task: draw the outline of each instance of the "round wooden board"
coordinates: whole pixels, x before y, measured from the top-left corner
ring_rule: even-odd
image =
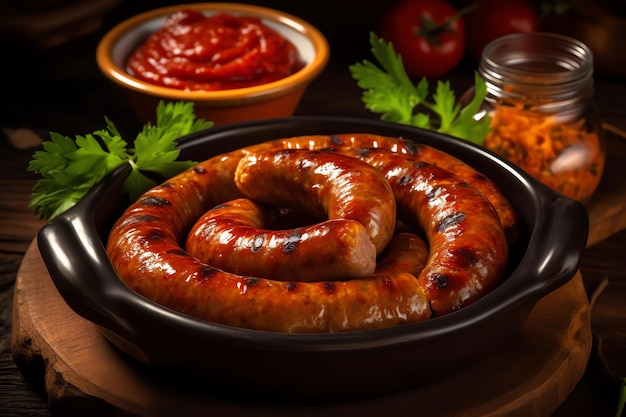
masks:
[[[580,272],[567,284],[544,298],[535,307],[520,333],[483,360],[451,378],[425,387],[355,402],[327,404],[268,404],[246,403],[210,395],[193,394],[160,384],[146,375],[105,339],[93,324],[74,313],[65,303],[57,291],[33,241],[23,260],[15,284],[12,349],[16,361],[25,375],[41,379],[43,371],[51,408],[58,413],[81,415],[95,412],[111,415],[192,416],[290,416],[361,417],[387,415],[400,416],[414,416],[417,409],[422,415],[453,416],[547,416],[554,412],[571,392],[584,373],[592,345],[589,305]]]

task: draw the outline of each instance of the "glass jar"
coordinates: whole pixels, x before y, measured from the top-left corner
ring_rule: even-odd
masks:
[[[491,117],[491,130],[485,140],[486,147],[516,164],[545,184],[565,195],[584,203],[588,201],[600,182],[605,160],[604,134],[593,99],[593,56],[587,46],[574,39],[554,34],[542,33],[508,35],[494,40],[484,48],[478,71],[487,84],[487,94],[480,112],[476,117],[487,114]]]

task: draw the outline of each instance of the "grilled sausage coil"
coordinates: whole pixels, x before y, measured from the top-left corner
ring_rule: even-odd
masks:
[[[506,268],[508,253],[505,231],[515,228],[515,214],[489,180],[467,167],[474,181],[483,188],[482,192],[443,167],[446,163],[464,165],[461,161],[446,162],[446,154],[433,150],[435,163],[422,160],[416,150],[424,147],[403,140],[369,135],[337,135],[288,138],[254,145],[213,157],[149,190],[128,208],[112,228],[107,245],[107,252],[120,278],[132,289],[157,303],[183,313],[216,323],[259,330],[286,332],[332,332],[380,328],[429,319],[433,315],[447,314],[475,301],[498,284]],[[300,209],[315,206],[303,202],[311,198],[306,185],[294,188],[305,193],[279,200],[276,193],[266,202],[251,201],[264,195],[273,185],[264,175],[280,175],[282,168],[290,179],[303,166],[302,161],[320,170],[338,171],[343,163],[367,172],[364,182],[357,174],[342,186],[325,184],[323,200],[343,203],[356,195],[364,201],[350,208],[358,211],[354,219],[344,219],[346,213],[325,206],[324,213],[314,210],[315,216],[339,213],[335,223],[357,224],[353,230],[367,230],[366,235],[379,257],[375,270],[370,264],[363,270],[324,276],[314,271],[324,269],[329,262],[316,263],[310,260],[323,249],[316,243],[307,249],[306,239],[296,238],[302,262],[291,271],[287,260],[277,267],[267,260],[279,253],[284,256],[284,246],[261,255],[267,261],[246,261],[252,247],[267,247],[258,237],[260,229],[268,236],[277,236],[286,231],[265,229],[263,206],[279,201],[281,207],[293,203]],[[238,228],[224,233],[243,238],[232,247],[243,252],[224,264],[202,260],[202,235],[209,229],[201,219],[215,215],[215,225],[224,225],[234,219],[226,220],[219,211],[238,218]],[[397,220],[423,232],[428,245],[414,234],[392,233]],[[330,231],[323,243],[338,258],[350,257],[333,247],[343,233]],[[264,160],[253,173],[246,189],[246,175],[237,176],[260,160]],[[215,251],[222,258],[231,252],[220,245]],[[300,227],[318,231],[325,222]],[[371,188],[366,184],[379,177],[386,180]],[[282,242],[294,242],[287,232]],[[237,257],[247,266],[237,269]],[[358,222],[369,215],[368,226]]]
[[[250,149],[255,151],[277,149],[303,149],[318,150],[327,149],[344,150],[364,148],[373,148],[386,149],[404,155],[408,158],[438,166],[454,173],[480,191],[491,202],[498,214],[501,222],[510,242],[514,242],[518,235],[517,215],[510,203],[490,179],[463,161],[433,147],[405,139],[369,134],[352,134],[317,135],[293,137],[274,140],[251,146]]]
[[[395,227],[396,205],[393,193],[389,184],[381,173],[370,165],[355,158],[324,152],[285,149],[274,151],[252,152],[242,158],[235,174],[235,181],[238,188],[249,198],[271,204],[296,208],[314,215],[331,219],[345,219],[358,221],[366,230],[379,254],[391,239]]]
[[[399,218],[422,229],[428,238],[430,254],[426,265],[417,278],[435,314],[444,315],[472,302],[494,287],[506,268],[508,261],[508,245],[498,214],[483,194],[451,172],[434,165],[409,159],[386,149],[355,149],[346,152],[376,167],[385,175],[395,194]]]
[[[371,275],[376,267],[376,251],[365,228],[358,221],[338,219],[322,221],[315,224],[288,229],[272,230],[268,219],[267,208],[249,199],[237,199],[220,205],[205,213],[196,223],[187,237],[185,248],[191,255],[215,267],[238,274],[287,281],[296,279],[305,282],[332,280],[343,280],[355,277]],[[318,268],[319,263],[323,264],[325,268]]]

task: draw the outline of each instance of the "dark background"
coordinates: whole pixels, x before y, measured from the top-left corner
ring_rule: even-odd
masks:
[[[0,8],[0,128],[30,127],[46,137],[49,131],[70,134],[86,133],[102,127],[104,114],[121,124],[120,129],[135,132],[137,127],[128,116],[130,111],[125,99],[117,88],[105,80],[98,70],[95,61],[95,50],[98,41],[108,29],[126,18],[146,10],[185,2],[166,0],[143,1],[131,0],[1,0]],[[380,0],[252,0],[247,3],[279,9],[305,19],[320,29],[327,38],[331,47],[330,67],[321,77],[340,77],[350,89],[340,92],[345,99],[360,101],[360,90],[351,84],[348,66],[364,59],[370,59],[368,32],[376,29],[381,17],[393,2]],[[608,23],[616,25],[614,38],[620,41],[622,16],[626,16],[626,0],[579,1],[580,4],[593,4],[592,8],[614,19],[609,22],[598,21],[598,31],[606,30]],[[456,77],[456,74],[471,74],[477,63],[469,55],[448,78],[452,80],[452,86],[459,94],[467,88],[467,77]],[[331,96],[325,113],[347,115],[359,106],[347,106]],[[562,31],[572,30],[581,13],[571,12],[565,19],[566,24],[551,25],[551,29]],[[596,69],[596,76],[622,77],[622,65]],[[301,114],[311,113],[305,97],[297,112]],[[458,8],[473,0],[451,0]],[[567,3],[571,0],[540,0],[547,5],[555,1]],[[621,45],[612,54],[620,54],[625,48]],[[317,94],[313,87],[306,94]],[[596,35],[606,37],[605,32]],[[364,112],[359,115],[371,116]]]

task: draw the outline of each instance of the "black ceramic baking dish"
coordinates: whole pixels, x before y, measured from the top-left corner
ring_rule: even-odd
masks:
[[[537,301],[570,280],[576,273],[587,240],[588,218],[584,206],[547,188],[511,164],[479,146],[429,131],[375,120],[325,117],[295,117],[236,124],[215,128],[186,137],[180,142],[181,158],[199,160],[240,147],[277,138],[312,134],[367,133],[401,137],[436,147],[465,161],[492,179],[518,211],[522,236],[512,252],[509,276],[499,287],[475,303],[451,314],[424,322],[383,329],[329,334],[288,334],[240,329],[199,320],[162,307],[130,290],[116,275],[103,248],[111,225],[129,203],[122,192],[122,181],[129,172],[126,168],[119,169],[98,185],[78,204],[43,227],[38,236],[39,249],[51,276],[62,297],[74,311],[96,325],[107,339],[148,371],[160,375],[177,375],[179,381],[193,381],[195,388],[211,390],[218,388],[294,398],[340,398],[393,391],[421,385],[447,377],[475,362],[518,331]]]

